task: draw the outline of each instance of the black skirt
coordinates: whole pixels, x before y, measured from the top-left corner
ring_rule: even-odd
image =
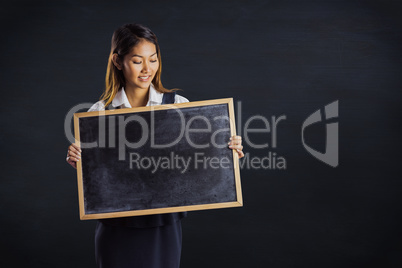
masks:
[[[111,225],[100,221],[97,222],[95,237],[95,254],[97,267],[102,268],[178,268],[180,264],[182,241],[181,219],[166,225],[153,227],[141,228]]]

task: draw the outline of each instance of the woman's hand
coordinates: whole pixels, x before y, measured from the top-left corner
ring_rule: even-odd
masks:
[[[76,144],[72,143],[68,148],[68,151],[66,160],[70,165],[76,169],[76,162],[78,162],[80,160],[81,156],[81,151],[80,147]]]
[[[230,138],[230,142],[228,143],[229,147],[229,148],[234,149],[237,151],[239,158],[239,159],[245,156],[242,150],[243,148],[242,144],[242,140],[241,136],[233,136]]]

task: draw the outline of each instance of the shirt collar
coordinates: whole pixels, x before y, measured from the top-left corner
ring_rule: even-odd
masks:
[[[147,102],[147,106],[160,105],[162,104],[163,95],[164,94],[156,90],[152,83],[151,83],[150,87],[148,103]]]
[[[124,87],[122,87],[116,94],[112,102],[112,107],[117,107],[121,106],[121,108],[132,108],[127,97]],[[163,96],[163,93],[158,92],[154,87],[152,83],[150,86],[149,94],[149,98],[146,106],[161,105]]]

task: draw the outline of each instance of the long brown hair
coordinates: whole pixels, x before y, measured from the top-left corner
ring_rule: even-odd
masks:
[[[123,73],[112,62],[113,54],[117,54],[120,60],[123,60],[124,56],[128,54],[134,46],[135,46],[142,40],[148,41],[154,44],[156,48],[159,65],[159,67],[152,81],[152,83],[157,91],[162,93],[175,91],[176,89],[169,90],[163,87],[161,80],[162,65],[160,49],[158,43],[156,35],[148,28],[139,24],[127,24],[118,28],[113,34],[111,42],[111,47],[106,74],[105,83],[105,89],[99,100],[105,101],[105,107],[110,104],[119,90],[126,85]]]

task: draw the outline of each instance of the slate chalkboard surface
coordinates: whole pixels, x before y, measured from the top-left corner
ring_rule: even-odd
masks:
[[[152,214],[238,206],[242,205],[239,168],[237,154],[226,146],[230,136],[235,135],[233,104],[232,98],[206,101],[96,112],[78,113],[74,116],[76,138],[82,149],[82,157],[77,167],[81,219],[93,219]]]

